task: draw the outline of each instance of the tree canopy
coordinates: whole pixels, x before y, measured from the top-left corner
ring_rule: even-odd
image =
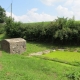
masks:
[[[5,21],[6,16],[4,8],[3,9],[0,5],[0,23],[4,23]]]

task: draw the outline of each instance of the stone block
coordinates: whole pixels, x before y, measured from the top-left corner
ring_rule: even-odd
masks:
[[[24,52],[25,52],[26,48],[26,40],[25,40],[22,38],[14,38],[10,39],[5,39],[1,41],[1,49],[9,53],[14,53],[12,54],[16,53],[19,53],[20,54]]]

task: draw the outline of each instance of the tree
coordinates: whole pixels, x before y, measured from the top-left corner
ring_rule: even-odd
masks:
[[[4,8],[3,9],[0,5],[0,23],[4,23],[5,21],[6,16]]]

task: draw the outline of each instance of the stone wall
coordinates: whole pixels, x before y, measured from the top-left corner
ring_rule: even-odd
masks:
[[[14,38],[12,39],[5,39],[1,41],[1,49],[9,53],[21,53],[25,52],[26,48],[26,40],[25,40],[21,38]]]

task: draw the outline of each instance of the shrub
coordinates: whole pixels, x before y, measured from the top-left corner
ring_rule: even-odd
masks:
[[[3,34],[5,31],[5,24],[4,23],[0,23],[0,34]]]
[[[19,22],[15,22],[9,18],[6,22],[6,32],[9,37],[21,37],[27,39],[25,40],[34,41],[38,41],[45,42],[45,41],[50,43],[51,42],[52,42],[63,45],[66,44],[71,44],[69,45],[74,44],[80,44],[80,22],[75,21],[74,19],[70,19],[66,18],[62,17],[64,18],[59,18],[54,21],[50,22],[46,22],[30,23],[26,23],[26,24]]]

